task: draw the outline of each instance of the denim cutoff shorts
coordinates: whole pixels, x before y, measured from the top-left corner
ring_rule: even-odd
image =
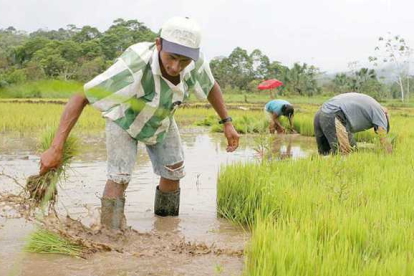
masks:
[[[131,175],[137,160],[137,140],[133,139],[125,130],[109,119],[106,119],[106,127],[105,131],[106,135],[107,159],[107,175],[108,179],[120,184],[125,184],[129,183],[131,179]],[[177,125],[173,117],[171,123],[164,140],[160,143],[153,145],[145,145],[153,167],[154,173],[167,179],[174,180],[179,180],[185,176],[184,165],[184,154],[180,136]],[[168,168],[182,162],[182,165],[175,169]]]

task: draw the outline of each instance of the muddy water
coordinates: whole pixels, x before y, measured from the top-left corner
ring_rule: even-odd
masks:
[[[198,128],[181,131],[186,158],[186,167],[187,175],[181,182],[181,203],[180,216],[176,218],[161,218],[153,216],[153,203],[158,177],[153,174],[150,162],[143,146],[139,147],[137,164],[127,191],[126,214],[128,225],[144,234],[140,236],[133,235],[121,241],[127,249],[125,254],[111,252],[96,254],[86,260],[54,255],[45,255],[22,253],[22,247],[27,236],[35,227],[21,219],[5,218],[3,214],[11,212],[0,205],[0,251],[0,275],[158,275],[240,275],[243,268],[243,257],[233,253],[242,251],[249,237],[248,233],[224,220],[216,217],[216,186],[217,176],[220,166],[237,161],[253,161],[258,159],[255,142],[256,136],[244,136],[237,152],[229,154],[225,150],[226,142],[220,134],[210,134]],[[103,134],[82,136],[82,153],[75,161],[65,183],[60,188],[58,210],[60,214],[69,213],[72,218],[79,219],[86,225],[93,225],[99,222],[100,195],[106,180],[106,154]],[[24,136],[17,134],[7,133],[0,135],[0,172],[13,176],[22,184],[26,176],[37,173],[39,158],[36,152],[36,135]],[[272,144],[275,158],[297,158],[304,157],[315,150],[313,139],[287,135],[278,138]],[[17,192],[20,188],[12,179],[0,175],[0,191]],[[209,246],[232,253],[228,254],[215,254],[193,248],[185,242]]]

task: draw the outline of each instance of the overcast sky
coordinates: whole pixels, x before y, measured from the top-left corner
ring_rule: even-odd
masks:
[[[208,58],[222,55],[228,56],[235,47],[239,46],[250,52],[257,47],[271,59],[290,65],[294,62],[305,62],[316,65],[324,71],[333,72],[348,69],[348,63],[354,61],[366,62],[368,56],[373,54],[379,36],[385,36],[388,32],[401,35],[414,48],[414,0],[288,0],[284,1],[270,0],[230,0],[226,1],[214,0],[203,1],[191,0],[169,1],[129,0],[118,0],[114,1],[92,0],[0,0],[0,28],[12,26],[20,30],[34,31],[40,28],[55,29],[71,24],[79,26],[90,25],[96,27],[102,31],[106,30],[116,18],[136,19],[157,32],[165,20],[175,15],[192,17],[198,21],[203,31],[202,49]]]

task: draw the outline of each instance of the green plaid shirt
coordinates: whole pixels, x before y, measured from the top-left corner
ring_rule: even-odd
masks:
[[[129,133],[135,139],[149,145],[163,141],[170,124],[170,120],[173,115],[177,102],[184,102],[187,97],[190,88],[194,88],[196,97],[200,99],[206,99],[215,82],[208,63],[201,54],[197,62],[192,61],[180,75],[182,81],[176,86],[162,76],[159,63],[158,52],[154,43],[143,42],[133,45],[126,50],[116,61],[112,66],[89,82],[84,85],[85,94],[92,106],[101,111],[103,116],[113,121]]]

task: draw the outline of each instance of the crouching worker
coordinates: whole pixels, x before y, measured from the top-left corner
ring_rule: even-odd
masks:
[[[73,96],[65,107],[58,130],[51,147],[41,155],[41,174],[59,166],[62,161],[62,151],[64,143],[86,105],[89,104],[101,111],[106,120],[107,180],[101,201],[101,224],[111,229],[122,229],[125,224],[124,208],[125,204],[125,191],[131,179],[131,175],[137,158],[137,142],[145,143],[155,173],[161,177],[156,190],[154,209],[155,214],[161,216],[175,216],[179,215],[180,197],[180,180],[184,175],[184,155],[179,132],[173,116],[174,112],[187,97],[189,89],[193,88],[197,97],[209,101],[221,119],[228,145],[226,151],[231,152],[238,148],[239,137],[226,110],[219,85],[215,82],[208,63],[199,50],[201,38],[200,30],[196,22],[188,18],[174,17],[164,24],[155,43],[145,42],[133,45],[126,50],[109,69],[86,84],[83,93]]]
[[[272,100],[265,105],[264,110],[266,115],[269,120],[269,130],[272,135],[276,130],[278,134],[280,134],[287,132],[280,122],[279,119],[282,115],[288,118],[289,122],[290,130],[293,133],[298,133],[294,129],[293,125],[294,109],[292,105],[288,101],[282,100]]]
[[[380,138],[381,143],[389,154],[392,152],[392,144],[385,138],[390,128],[388,113],[387,109],[383,107],[374,99],[368,95],[351,92],[336,96],[324,103],[321,108],[316,114],[314,118],[314,130],[319,153],[323,155],[339,152],[343,154],[348,154],[356,147],[356,143],[352,133],[354,133],[373,128]]]

